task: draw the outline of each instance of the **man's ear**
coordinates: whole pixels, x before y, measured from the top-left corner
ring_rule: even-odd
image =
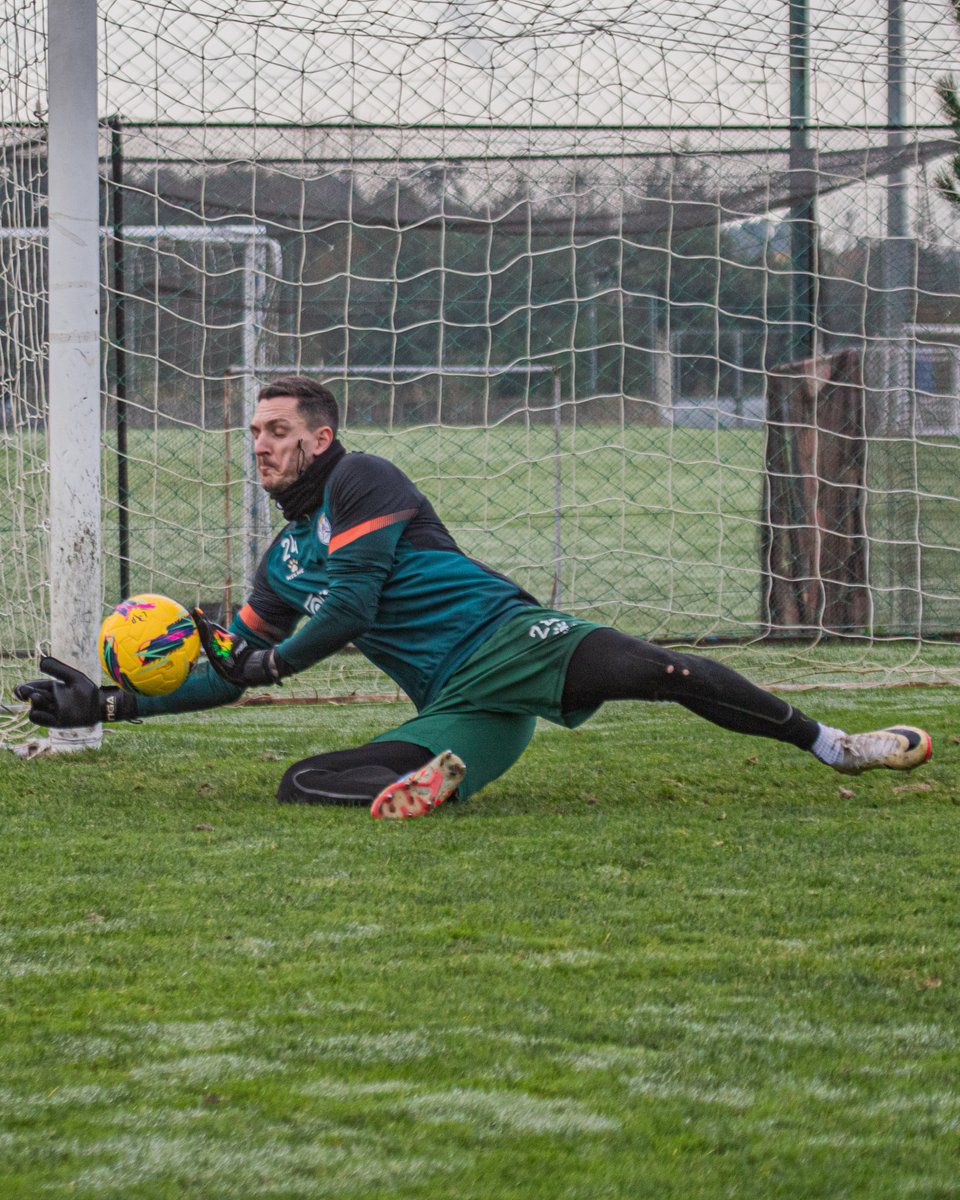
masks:
[[[326,426],[322,426],[313,432],[314,442],[314,453],[317,458],[332,444],[335,435],[332,429]]]

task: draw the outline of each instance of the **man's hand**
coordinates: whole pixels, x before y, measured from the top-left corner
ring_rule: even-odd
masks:
[[[20,684],[13,690],[16,698],[30,703],[29,720],[38,725],[59,728],[69,728],[94,725],[101,721],[115,721],[135,718],[137,714],[136,697],[115,688],[101,688],[78,670],[52,657],[42,657],[39,662],[40,669],[52,678],[38,679]]]
[[[276,657],[274,649],[258,649],[253,647],[241,636],[233,634],[207,619],[200,608],[191,610],[203,648],[212,667],[223,678],[236,685],[242,686],[279,684],[284,673],[281,660]]]

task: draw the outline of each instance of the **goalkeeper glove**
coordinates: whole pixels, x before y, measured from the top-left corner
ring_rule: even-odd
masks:
[[[273,649],[258,649],[250,645],[241,635],[232,633],[207,619],[199,607],[191,611],[203,648],[212,667],[222,678],[235,685],[242,686],[279,684],[283,675],[291,673]]]
[[[69,728],[94,725],[101,721],[106,722],[135,719],[137,715],[137,702],[135,696],[113,687],[99,687],[81,672],[61,661],[51,657],[40,657],[39,668],[52,678],[37,679],[20,684],[13,690],[16,698],[30,703],[29,720],[35,724],[57,728]]]

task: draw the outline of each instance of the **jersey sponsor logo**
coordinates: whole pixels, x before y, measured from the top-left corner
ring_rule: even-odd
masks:
[[[550,637],[566,634],[571,628],[570,623],[558,617],[543,618],[529,628],[529,636],[534,639],[545,640]]]
[[[306,612],[312,616],[317,614],[323,606],[329,590],[325,588],[317,593],[311,593],[306,599],[304,603],[304,608]]]
[[[331,524],[327,515],[323,513],[318,520],[316,533],[318,541],[323,545],[329,545],[331,540],[332,532]]]

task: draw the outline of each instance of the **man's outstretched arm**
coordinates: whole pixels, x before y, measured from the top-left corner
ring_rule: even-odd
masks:
[[[392,526],[373,531],[328,558],[328,591],[318,611],[275,648],[275,657],[282,675],[301,671],[339,650],[362,635],[376,619],[383,587],[393,568],[398,543],[407,522],[398,522]]]
[[[383,587],[393,569],[398,544],[413,509],[361,522],[359,532],[341,548],[332,549],[327,561],[327,586],[318,611],[291,634],[290,630],[298,614],[291,608],[285,631],[272,616],[271,641],[256,638],[249,626],[226,631],[207,620],[201,610],[192,611],[209,663],[225,682],[241,687],[274,684],[317,663],[360,637],[375,621]],[[261,615],[271,611],[260,603]],[[256,593],[262,602],[265,592]],[[250,606],[243,606],[242,617]]]
[[[209,664],[224,682],[240,687],[277,684],[285,677],[303,670],[341,649],[365,632],[375,618],[383,585],[391,569],[402,528],[375,531],[329,564],[328,588],[320,610],[291,635],[275,644],[267,643],[245,631],[225,630],[209,621],[199,608],[192,612]]]
[[[225,678],[213,662],[207,640],[210,629],[220,629],[207,623],[207,631],[200,629],[198,619],[198,628],[208,657],[207,661],[198,663],[182,686],[171,693],[160,696],[136,696],[137,716],[151,716],[202,710],[235,702],[249,685],[269,681],[253,678],[240,682]],[[228,630],[219,631],[236,643],[242,643],[252,651],[263,654],[270,652],[274,642],[269,635],[273,629],[261,621],[262,631],[256,631],[243,619],[246,614],[251,621],[257,619],[249,601],[233,619]],[[279,630],[273,636],[279,636]]]
[[[193,615],[208,659],[197,666],[182,686],[166,696],[137,698],[140,715],[147,716],[200,710],[231,703],[240,697],[247,686],[277,682],[275,677],[252,672],[246,677],[232,678],[221,668],[223,643],[244,649],[247,659],[267,656],[275,644],[287,636],[299,618],[299,613],[276,594],[270,583],[267,568],[268,551],[258,568],[250,596],[225,631],[207,620],[201,610],[194,610]]]
[[[242,695],[244,688],[227,682],[207,663],[199,664],[180,688],[164,696],[145,696],[133,694],[112,686],[101,687],[75,668],[47,655],[38,664],[47,677],[26,682],[15,687],[16,698],[30,703],[29,718],[34,724],[57,728],[72,728],[106,722],[138,719],[142,717],[199,710],[232,703]],[[270,645],[247,628],[238,617],[231,623],[231,633],[248,638],[264,648]]]

